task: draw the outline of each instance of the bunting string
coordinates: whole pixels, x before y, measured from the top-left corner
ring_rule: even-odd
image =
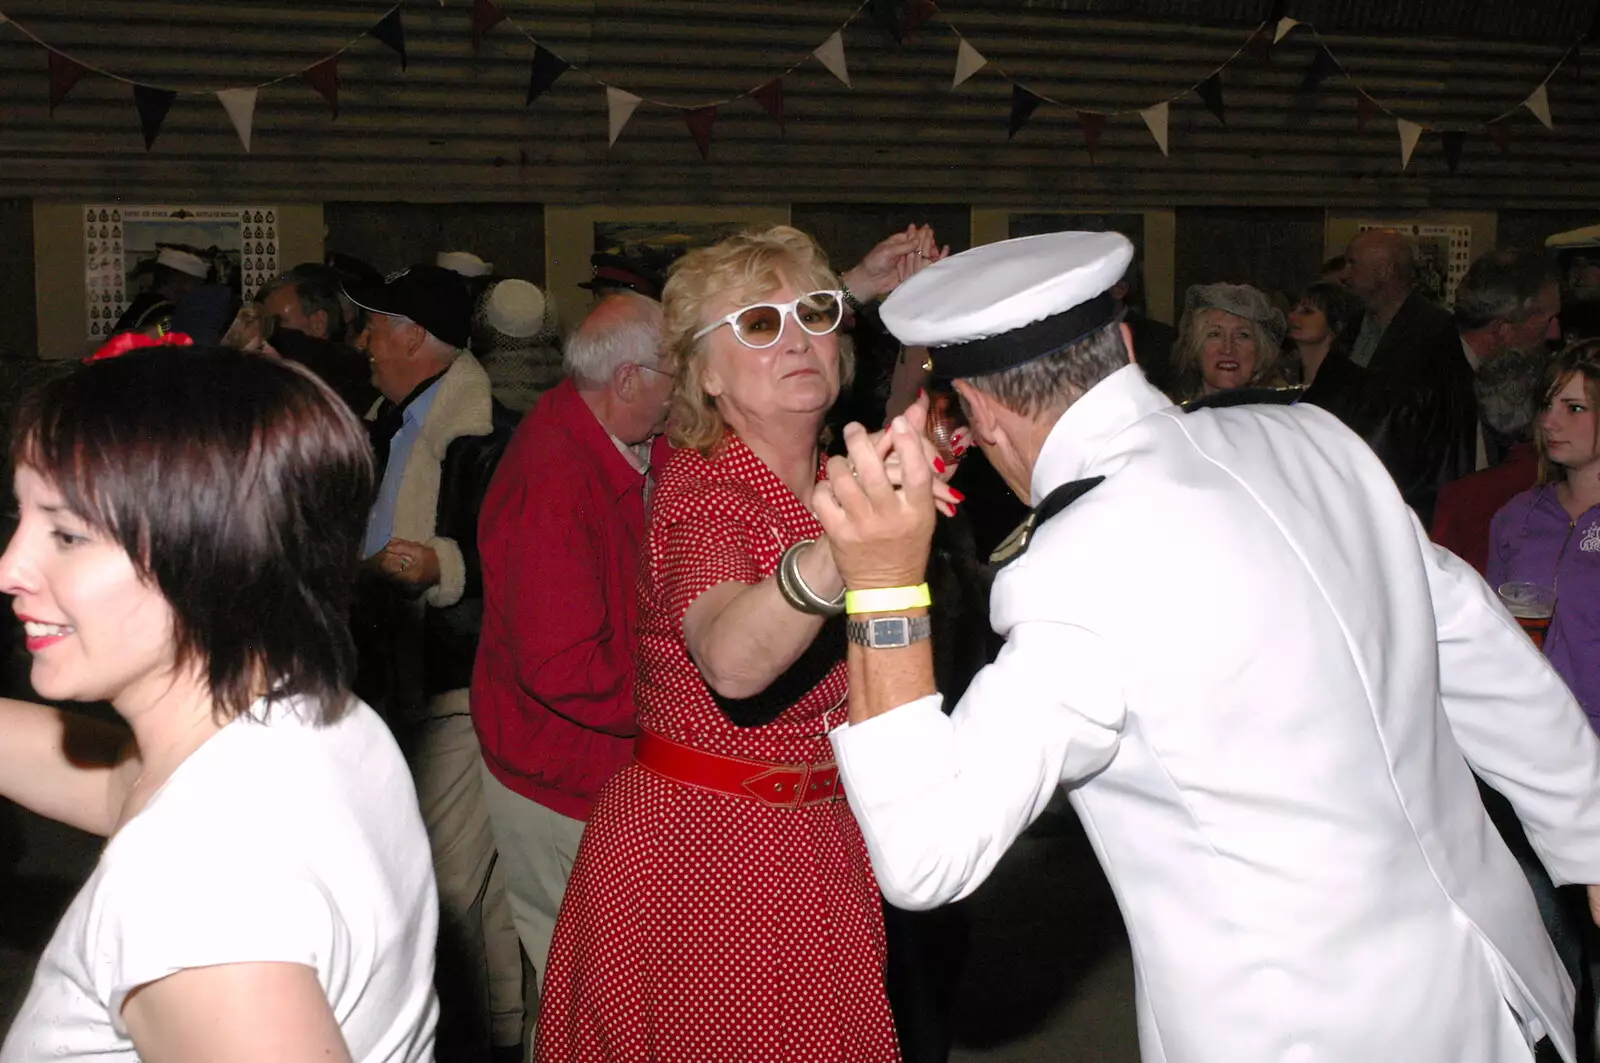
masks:
[[[92,64],[86,63],[71,54],[49,44],[23,25],[0,12],[0,26],[9,26],[50,53],[65,58],[83,70],[131,86],[171,93],[178,96],[211,96],[220,91],[252,88],[258,90],[303,78],[312,69],[337,58],[373,35],[373,31],[395,16],[403,5],[403,1],[394,5],[368,29],[353,37],[337,49],[296,70],[253,85],[230,85],[220,90],[185,88],[156,84],[128,77]]]

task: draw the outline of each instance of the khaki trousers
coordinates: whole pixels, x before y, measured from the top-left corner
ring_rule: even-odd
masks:
[[[501,855],[500,864],[512,917],[524,950],[542,983],[554,927],[585,824],[555,812],[508,789],[491,774],[485,764],[482,768],[482,785],[496,844]]]
[[[518,1045],[523,1035],[523,975],[521,957],[481,783],[481,751],[467,710],[466,690],[435,698],[436,707],[446,699],[459,700],[461,714],[436,716],[414,725],[405,744],[432,853],[440,903],[436,982],[441,1008],[438,1039],[441,1060],[486,1058],[488,1047]]]

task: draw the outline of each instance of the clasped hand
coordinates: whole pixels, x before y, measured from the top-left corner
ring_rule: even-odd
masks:
[[[914,426],[914,417],[901,415],[878,437],[870,436],[861,425],[852,423],[843,430],[849,456],[829,459],[827,480],[818,484],[812,501],[845,587],[852,590],[916,585],[924,581],[935,518],[936,487],[946,497],[945,506],[960,499],[935,475],[925,449],[926,441]],[[913,406],[913,410],[925,415],[926,406]],[[897,470],[891,477],[891,458]]]

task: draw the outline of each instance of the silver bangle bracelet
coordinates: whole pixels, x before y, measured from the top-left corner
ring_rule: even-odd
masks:
[[[790,606],[809,615],[828,616],[841,614],[844,610],[844,594],[842,590],[834,600],[823,599],[806,584],[798,569],[798,559],[801,551],[814,544],[815,540],[801,540],[787,549],[780,560],[777,572],[777,583],[780,592]]]

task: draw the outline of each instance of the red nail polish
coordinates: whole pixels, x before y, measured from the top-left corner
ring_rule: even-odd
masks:
[[[923,388],[919,388],[917,398],[919,401],[927,397],[927,391]]]
[[[960,492],[952,488],[949,491],[952,498],[957,502],[964,502],[964,495]]]
[[[933,462],[933,466],[936,472],[942,474],[946,469],[946,463],[940,458],[936,457]]]

